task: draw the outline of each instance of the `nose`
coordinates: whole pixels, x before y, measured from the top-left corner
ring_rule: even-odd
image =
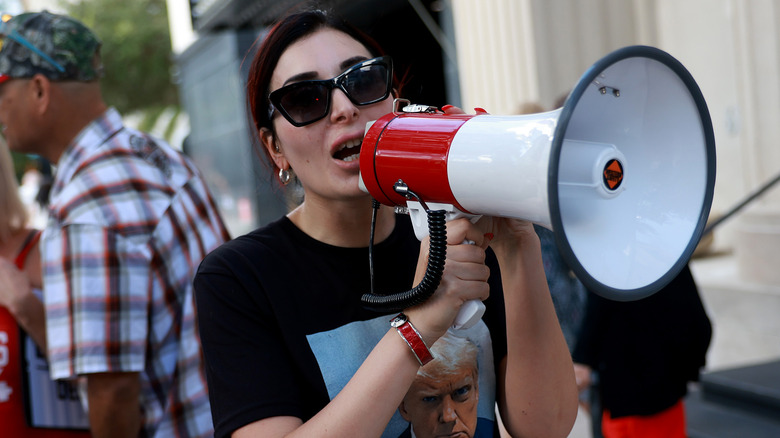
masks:
[[[456,405],[454,401],[449,397],[445,397],[442,402],[441,406],[440,419],[440,423],[446,423],[455,422],[458,417],[457,413],[455,409]]]
[[[330,116],[333,123],[348,121],[358,116],[359,110],[357,106],[351,102],[343,90],[336,88],[332,90],[331,101],[331,112]]]

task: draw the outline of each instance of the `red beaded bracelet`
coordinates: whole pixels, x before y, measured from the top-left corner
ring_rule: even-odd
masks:
[[[400,313],[390,321],[392,327],[396,329],[399,334],[409,346],[422,367],[433,359],[433,356],[419,333],[411,323],[406,315],[402,313]]]

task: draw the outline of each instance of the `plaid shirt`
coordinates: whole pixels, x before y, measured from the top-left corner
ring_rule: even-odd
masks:
[[[213,432],[195,313],[192,280],[202,258],[229,237],[213,201],[197,170],[184,156],[158,140],[124,126],[117,110],[110,109],[81,132],[61,157],[51,194],[49,218],[42,242],[48,349],[52,378],[67,378],[83,374],[110,372],[140,372],[144,429],[141,436],[168,437],[212,436]]]

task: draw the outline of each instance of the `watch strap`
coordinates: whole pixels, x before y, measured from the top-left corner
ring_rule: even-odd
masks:
[[[392,325],[410,348],[421,366],[423,366],[432,360],[433,360],[433,356],[422,338],[420,334],[408,319],[405,314],[401,313],[392,320]]]

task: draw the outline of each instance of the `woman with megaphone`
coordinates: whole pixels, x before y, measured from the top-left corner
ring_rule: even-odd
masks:
[[[400,436],[410,425],[397,411],[421,366],[435,359],[429,349],[450,328],[463,302],[484,299],[487,309],[482,322],[456,335],[468,338],[479,350],[479,380],[429,393],[420,400],[425,404],[456,403],[478,386],[479,398],[476,423],[443,414],[432,420],[436,434],[461,437],[498,436],[497,402],[504,425],[512,436],[564,437],[569,433],[577,413],[577,393],[572,363],[546,284],[538,239],[530,222],[485,217],[476,224],[462,218],[446,224],[446,258],[438,287],[427,301],[391,314],[362,306],[360,298],[375,284],[384,293],[407,289],[423,280],[429,255],[428,239],[419,244],[408,218],[385,206],[378,208],[374,225],[371,197],[358,188],[360,147],[367,123],[392,111],[393,90],[392,62],[370,38],[323,11],[305,11],[282,18],[266,35],[253,59],[247,85],[247,97],[261,149],[283,185],[297,177],[305,200],[285,217],[223,245],[205,258],[194,281],[216,437]],[[373,243],[373,276],[367,263],[370,239]],[[413,436],[426,436],[426,431],[411,429]],[[460,112],[450,106],[445,112]]]

